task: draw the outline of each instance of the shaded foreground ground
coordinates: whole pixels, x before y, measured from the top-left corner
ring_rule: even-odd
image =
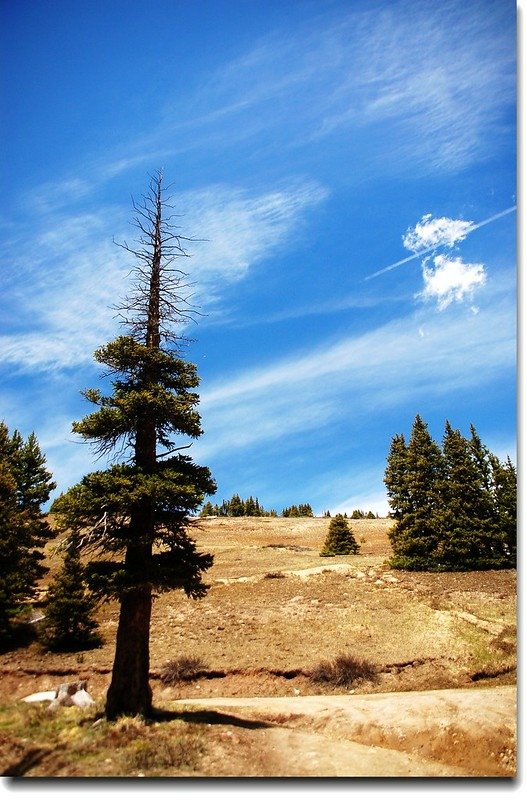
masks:
[[[34,641],[0,656],[0,692],[4,709],[0,721],[8,768],[27,775],[133,774],[190,775],[356,775],[372,774],[401,775],[514,775],[515,765],[516,576],[514,571],[445,574],[403,573],[387,568],[389,520],[362,520],[351,523],[362,552],[356,556],[323,559],[319,556],[329,519],[241,519],[202,520],[194,533],[201,549],[215,554],[215,564],[208,574],[211,589],[203,601],[188,601],[182,593],[172,593],[155,601],[151,642],[151,673],[156,705],[176,715],[150,726],[118,735],[123,759],[117,759],[114,746],[105,754],[111,734],[102,722],[96,724],[90,746],[103,757],[79,756],[68,737],[80,744],[95,719],[77,720],[84,712],[65,710],[61,717],[69,733],[32,762],[26,758],[47,721],[41,710],[24,709],[18,723],[35,731],[26,738],[5,722],[25,694],[53,688],[64,680],[87,679],[90,691],[101,706],[110,676],[118,609],[114,604],[102,606],[99,613],[104,646],[81,654],[48,654]],[[373,668],[368,676],[343,689],[311,680],[314,666],[344,653],[363,660]],[[160,680],[166,662],[188,655],[200,658],[203,667],[191,682],[167,685]],[[181,744],[178,757],[168,745],[163,759],[153,739],[174,741],[174,725]],[[143,757],[128,754],[129,745],[146,741]],[[182,701],[192,716],[181,718]],[[185,764],[184,749],[193,754]],[[58,561],[49,549],[51,566]],[[149,746],[157,756],[146,757]]]

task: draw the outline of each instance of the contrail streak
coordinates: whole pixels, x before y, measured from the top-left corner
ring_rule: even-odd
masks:
[[[422,250],[396,262],[365,277],[364,282],[381,275],[415,259],[419,258],[433,251],[438,247],[435,245],[426,249]],[[497,213],[486,219],[478,223],[473,224],[470,228],[467,229],[467,234],[484,226],[502,217],[511,213],[516,210],[517,206],[515,205]]]

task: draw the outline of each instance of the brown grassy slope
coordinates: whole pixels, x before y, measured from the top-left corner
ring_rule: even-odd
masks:
[[[318,556],[329,526],[328,518],[210,518],[197,521],[193,533],[201,550],[213,553],[216,561],[206,577],[211,587],[205,599],[191,602],[181,591],[166,594],[155,601],[151,633],[151,665],[156,691],[164,698],[229,694],[253,695],[327,692],[329,687],[313,685],[305,675],[319,662],[345,652],[372,663],[378,673],[376,681],[359,682],[355,691],[383,691],[471,685],[471,677],[500,676],[498,680],[514,680],[516,591],[514,571],[440,574],[405,573],[388,569],[390,520],[357,520],[350,523],[362,550],[357,556],[325,558]],[[37,643],[0,656],[0,683],[5,692],[18,694],[55,687],[60,672],[87,678],[94,693],[103,693],[109,680],[118,615],[117,604],[104,604],[98,611],[105,646],[79,655],[48,654]],[[221,677],[205,677],[188,686],[164,687],[155,682],[167,661],[186,655],[196,656]]]

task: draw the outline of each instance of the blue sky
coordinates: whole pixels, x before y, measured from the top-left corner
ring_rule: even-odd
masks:
[[[163,167],[184,235],[207,240],[193,243],[187,267],[203,317],[186,332],[194,338],[185,355],[199,367],[203,435],[191,448],[197,462],[209,465],[218,484],[216,499],[253,494],[268,509],[309,501],[315,512],[361,509],[387,512],[383,476],[391,436],[408,432],[417,412],[428,422],[433,436],[440,440],[446,419],[467,434],[470,422],[499,457],[516,457],[516,4],[510,0],[379,1],[353,0],[182,0],[66,2],[62,0],[19,0],[0,3],[2,36],[1,93],[4,149],[0,177],[3,201],[0,211],[2,298],[1,310],[0,415],[11,429],[36,432],[61,491],[104,464],[71,434],[71,422],[91,410],[79,390],[101,384],[92,352],[118,332],[110,306],[126,293],[130,260],[112,241],[130,240],[131,200],[147,190],[149,174]]]

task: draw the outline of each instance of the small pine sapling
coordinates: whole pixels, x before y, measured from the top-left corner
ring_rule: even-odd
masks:
[[[329,526],[328,533],[323,547],[320,556],[324,557],[342,555],[354,555],[358,553],[360,548],[349,525],[348,520],[341,514],[336,514],[331,520]]]

